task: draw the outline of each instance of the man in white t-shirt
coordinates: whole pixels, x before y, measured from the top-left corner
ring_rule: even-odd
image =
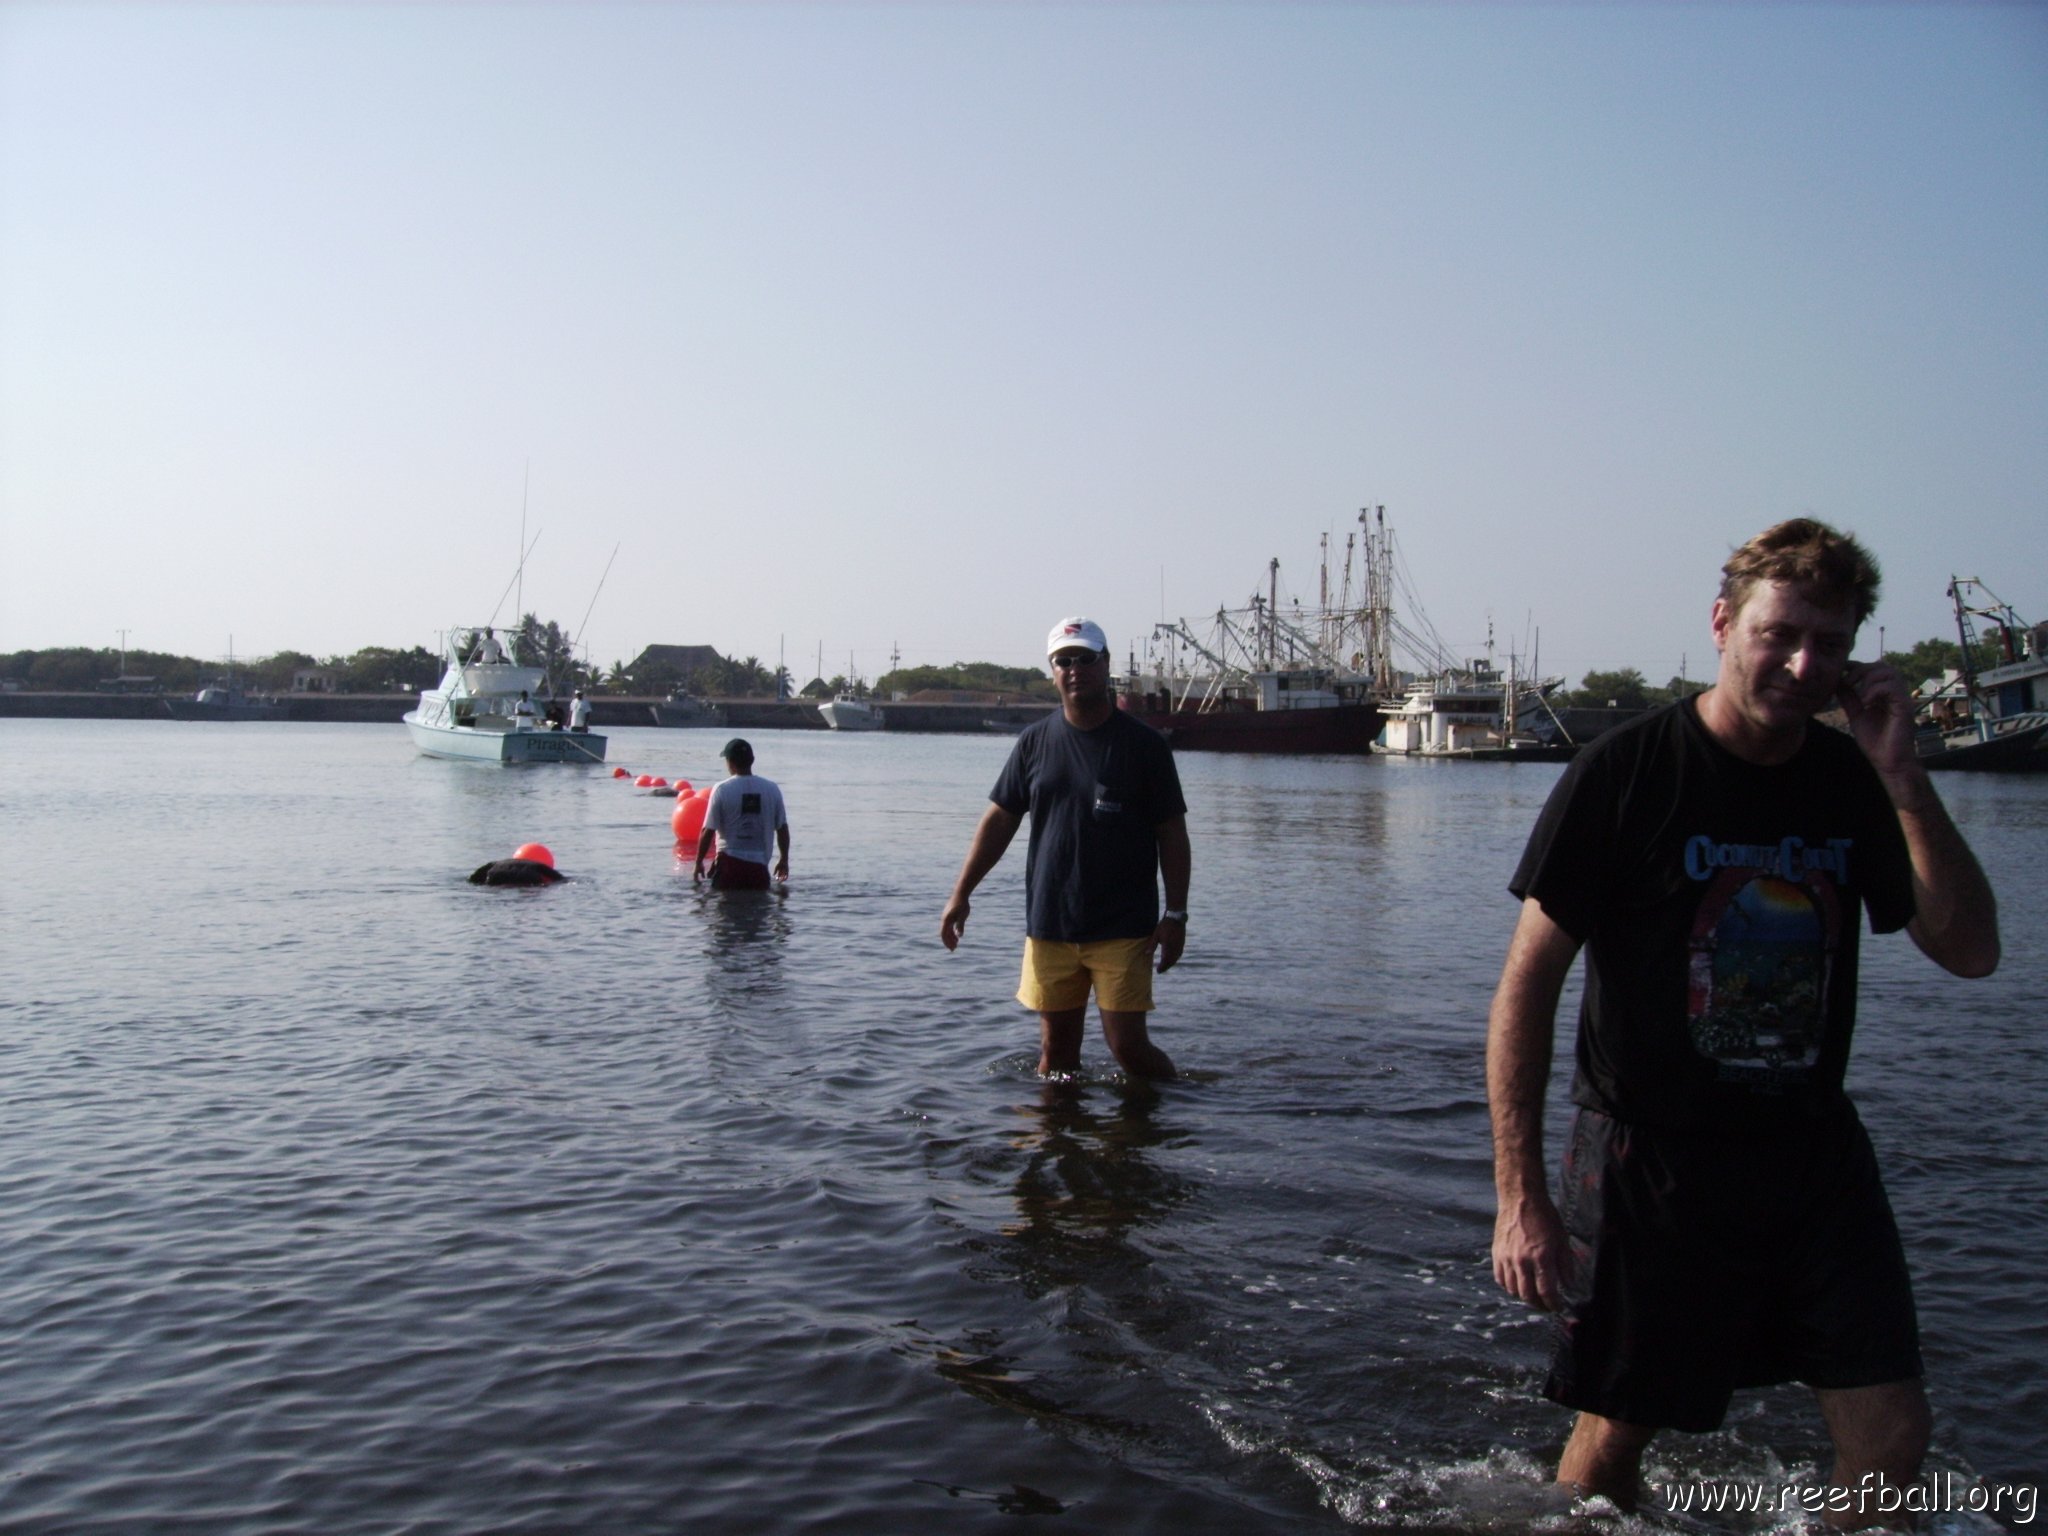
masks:
[[[777,784],[752,772],[754,751],[746,740],[734,737],[721,752],[729,775],[713,789],[698,844],[693,879],[704,880],[715,837],[719,848],[709,876],[713,890],[770,890],[771,844],[778,855],[773,871],[774,880],[787,880],[790,836],[782,795]]]
[[[581,688],[574,691],[571,704],[569,728],[574,733],[587,733],[589,726],[590,705]]]

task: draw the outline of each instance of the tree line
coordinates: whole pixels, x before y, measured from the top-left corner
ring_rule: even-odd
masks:
[[[1638,668],[1587,672],[1578,690],[1561,690],[1552,701],[1561,706],[1599,708],[1611,705],[1626,710],[1643,710],[1707,689],[1711,680],[1694,680],[1674,676],[1662,687],[1651,686]],[[1882,660],[1899,672],[1909,688],[1950,671],[1962,671],[1963,651],[1959,641],[1928,638],[1905,650],[1885,651]],[[1998,664],[1995,645],[1980,641],[1973,657],[1978,670]]]
[[[193,692],[229,678],[249,692],[289,692],[298,672],[317,669],[328,674],[324,690],[339,693],[407,693],[434,686],[442,674],[445,659],[418,645],[404,649],[370,645],[350,654],[322,658],[288,649],[267,656],[212,660],[141,649],[66,647],[0,654],[0,680],[26,691],[84,692],[149,684],[170,693]],[[523,664],[544,667],[560,691],[597,685],[595,670],[576,660],[565,632],[553,621],[542,622],[531,612],[503,636],[509,650]]]
[[[789,672],[767,668],[757,657],[726,659],[682,673],[657,659],[635,668],[616,660],[607,670],[577,659],[567,635],[556,622],[529,613],[505,636],[512,653],[523,664],[544,667],[556,692],[663,694],[679,689],[709,697],[791,697]],[[0,653],[0,681],[27,691],[86,692],[144,677],[166,692],[191,692],[228,676],[227,664],[146,650],[70,647]],[[435,685],[444,661],[418,645],[404,650],[371,645],[348,655],[319,659],[296,650],[234,661],[234,678],[248,691],[288,692],[298,671],[317,668],[329,673],[328,689],[343,693],[408,693]],[[1058,690],[1044,670],[958,661],[949,666],[898,667],[869,686],[841,675],[807,685],[804,693],[885,697],[929,690],[959,690],[1054,699]],[[1637,668],[1586,672],[1578,689],[1560,691],[1553,702],[1580,707],[1650,708],[1709,686],[1706,682],[1674,677],[1661,687],[1651,685]],[[1912,685],[1962,667],[1962,649],[1956,640],[1929,639],[1883,656]],[[1997,664],[1995,647],[1984,641],[1974,661],[1979,669]]]

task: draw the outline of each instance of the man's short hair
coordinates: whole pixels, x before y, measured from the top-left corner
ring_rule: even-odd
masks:
[[[1877,606],[1881,580],[1878,562],[1853,538],[1813,518],[1792,518],[1763,531],[1736,550],[1724,567],[1720,596],[1732,614],[1738,613],[1758,583],[1777,582],[1796,587],[1812,601],[1828,604],[1845,603],[1853,605],[1855,625],[1860,626]]]

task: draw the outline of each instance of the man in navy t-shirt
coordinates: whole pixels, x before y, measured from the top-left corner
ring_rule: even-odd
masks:
[[[1106,1041],[1120,1065],[1133,1077],[1173,1077],[1173,1063],[1149,1038],[1146,1015],[1153,1008],[1151,972],[1171,969],[1184,947],[1191,859],[1183,799],[1170,748],[1159,733],[1115,707],[1109,688],[1109,649],[1099,624],[1075,617],[1053,626],[1047,648],[1063,707],[1023,731],[992,793],[942,917],[941,940],[949,950],[956,948],[970,913],[970,894],[1002,857],[1027,813],[1032,818],[1026,865],[1027,937],[1018,1000],[1041,1014],[1041,1074],[1078,1071],[1089,991],[1095,992]],[[1164,877],[1166,909],[1159,906],[1159,880]]]

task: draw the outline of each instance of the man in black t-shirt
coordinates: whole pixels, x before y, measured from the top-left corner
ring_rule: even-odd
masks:
[[[1493,1250],[1495,1279],[1514,1296],[1562,1318],[1546,1395],[1580,1411],[1557,1480],[1633,1508],[1643,1450],[1657,1429],[1714,1430],[1735,1388],[1799,1379],[1814,1388],[1837,1452],[1827,1516],[1851,1528],[1877,1520],[1876,1481],[1902,1485],[1916,1475],[1930,1433],[1909,1281],[1867,1136],[1841,1088],[1855,1019],[1858,937],[1864,911],[1878,934],[1905,927],[1924,953],[1958,976],[1988,975],[2000,955],[1993,893],[1914,755],[1911,697],[1891,668],[1849,660],[1857,630],[1876,603],[1878,568],[1854,540],[1809,519],[1769,528],[1733,554],[1711,616],[1720,662],[1714,687],[1597,741],[1561,777],[1510,886],[1523,905],[1490,1017],[1487,1068],[1499,1203]],[[1572,1087],[1576,1110],[1557,1204],[1544,1188],[1542,1113],[1557,996],[1581,946],[1588,957]],[[1810,722],[1830,704],[1846,712],[1848,736]]]
[[[1152,965],[1163,973],[1178,961],[1184,944],[1191,859],[1182,793],[1170,750],[1162,735],[1117,708],[1110,694],[1108,648],[1102,630],[1090,620],[1074,618],[1053,626],[1047,648],[1063,707],[1022,731],[990,798],[941,919],[941,940],[949,951],[957,947],[970,911],[970,894],[1001,858],[1028,811],[1031,821],[1026,870],[1027,938],[1018,1000],[1041,1014],[1041,1074],[1078,1071],[1088,995],[1094,991],[1106,1040],[1118,1062],[1134,1077],[1173,1077],[1173,1063],[1148,1037]],[[1159,879],[1166,887],[1166,911],[1159,910]]]

